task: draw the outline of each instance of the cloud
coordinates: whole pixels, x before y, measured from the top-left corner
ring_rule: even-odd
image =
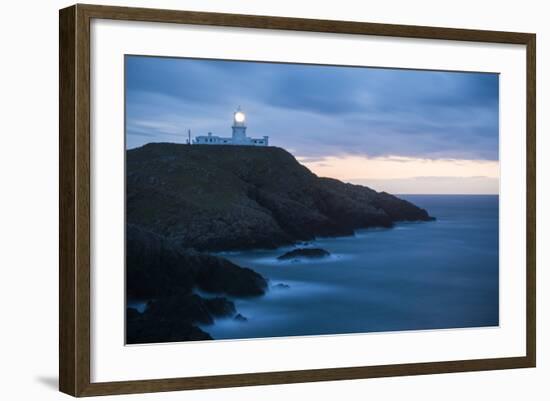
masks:
[[[352,155],[379,157],[391,155],[401,157],[498,160],[498,74],[401,70],[391,69],[323,66],[127,56],[126,63],[128,147],[139,146],[154,139],[175,141],[181,132],[181,142],[185,141],[188,128],[195,135],[210,132],[220,135],[229,135],[232,113],[239,104],[248,114],[248,131],[251,136],[269,135],[273,145],[292,150],[296,156],[313,158]]]
[[[499,195],[499,182],[498,178],[490,177],[417,177],[406,179],[360,179],[350,181],[355,184],[367,186],[379,191],[383,191],[395,194],[434,194],[457,195],[466,194],[489,195]]]
[[[359,179],[403,179],[427,177],[480,177],[499,178],[499,162],[488,160],[446,159],[434,159],[390,156],[386,157],[370,157],[351,155],[337,157],[333,156],[317,159],[299,159],[301,163],[319,176],[331,177],[350,182]]]

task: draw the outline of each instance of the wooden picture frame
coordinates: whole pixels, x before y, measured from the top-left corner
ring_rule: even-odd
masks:
[[[59,110],[60,138],[59,203],[60,223],[59,362],[59,391],[75,396],[87,396],[243,386],[367,378],[534,367],[536,362],[535,267],[535,157],[535,98],[536,38],[534,34],[354,22],[165,10],[86,5],[79,4],[60,10],[59,22],[60,32],[60,97]],[[526,356],[513,357],[389,365],[224,375],[94,383],[90,381],[91,345],[90,322],[90,87],[90,21],[95,18],[100,19],[190,24],[199,25],[367,35],[526,45],[527,94],[527,117],[526,121],[527,143],[527,202],[526,317]]]

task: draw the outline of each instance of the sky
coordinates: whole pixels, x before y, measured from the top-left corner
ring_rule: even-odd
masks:
[[[135,148],[150,142],[167,142],[186,143],[189,128],[192,136],[208,134],[230,137],[233,114],[239,105],[247,117],[247,135],[255,137],[269,136],[270,145],[285,148],[314,173],[398,194],[498,194],[499,172],[498,154],[499,144],[499,79],[497,74],[413,70],[195,59],[126,56],[126,148]]]

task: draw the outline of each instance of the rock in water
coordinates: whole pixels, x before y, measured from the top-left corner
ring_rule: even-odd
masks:
[[[290,285],[283,283],[278,283],[273,286],[274,289],[289,289],[290,287]]]
[[[367,187],[349,184],[334,179],[318,177],[301,164],[288,151],[275,147],[226,146],[193,146],[165,143],[154,143],[127,151],[127,222],[168,238],[180,246],[203,251],[216,251],[259,248],[273,248],[301,241],[309,241],[318,236],[351,235],[355,229],[373,227],[391,227],[395,221],[427,221],[432,219],[425,210],[387,193],[379,193]]]
[[[309,258],[307,259],[316,258],[323,258],[331,255],[329,252],[323,249],[319,248],[297,248],[282,255],[277,258],[279,260],[291,260],[303,258]]]
[[[249,320],[246,317],[239,313],[234,317],[234,320],[241,322],[246,322]]]

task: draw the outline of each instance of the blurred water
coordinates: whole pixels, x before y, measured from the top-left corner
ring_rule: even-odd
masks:
[[[279,262],[276,257],[293,248],[227,253],[223,256],[242,266],[250,267],[270,279],[270,289],[264,297],[234,300],[238,310],[249,321],[241,322],[230,319],[218,319],[215,324],[202,327],[216,339],[228,339],[426,329],[495,326],[499,324],[498,229],[498,196],[411,195],[402,197],[428,210],[438,220],[433,222],[401,223],[394,228],[361,230],[351,237],[319,239],[308,245],[328,250],[332,254],[328,259],[293,262]],[[280,288],[279,283],[287,284],[290,288]]]

